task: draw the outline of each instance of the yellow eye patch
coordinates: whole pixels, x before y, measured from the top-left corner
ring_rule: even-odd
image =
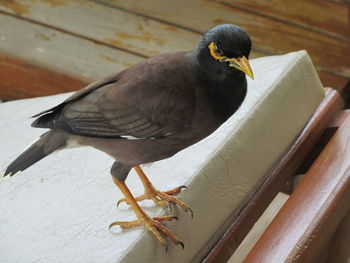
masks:
[[[211,42],[208,47],[210,51],[210,53],[212,57],[220,62],[229,62],[229,65],[227,66],[233,67],[243,72],[249,76],[250,78],[254,79],[254,76],[248,60],[245,56],[243,56],[236,58],[229,58],[225,56],[220,56],[217,51],[218,49],[215,43],[213,42]]]
[[[210,51],[211,56],[217,60],[221,61],[220,62],[228,57],[218,55],[217,51],[217,47],[215,43],[213,42],[211,42],[208,47]]]

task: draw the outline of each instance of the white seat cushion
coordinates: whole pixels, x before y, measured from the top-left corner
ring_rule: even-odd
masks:
[[[124,204],[117,208],[115,202],[123,196],[112,182],[109,172],[113,160],[108,156],[92,148],[77,148],[58,152],[44,159],[11,180],[0,183],[0,262],[121,262],[126,263],[153,262],[197,262],[203,257],[259,186],[268,172],[293,142],[307,122],[324,96],[323,88],[307,53],[301,51],[279,56],[266,57],[253,60],[251,64],[255,75],[255,81],[249,80],[249,89],[247,97],[239,111],[209,137],[166,160],[160,161],[144,169],[154,185],[161,190],[167,190],[185,184],[189,187],[178,196],[193,209],[194,218],[178,209],[172,210],[180,219],[166,224],[185,244],[185,249],[171,244],[167,254],[152,234],[142,228],[121,231],[117,227],[112,235],[107,228],[112,221],[133,220],[135,216],[131,209]],[[0,104],[0,167],[5,168],[30,142],[41,134],[44,130],[31,128],[29,116],[53,106],[66,98],[69,94],[16,101]],[[141,194],[144,190],[133,170],[126,182],[134,194]],[[165,209],[154,206],[152,202],[144,201],[145,211],[153,216],[170,212]]]

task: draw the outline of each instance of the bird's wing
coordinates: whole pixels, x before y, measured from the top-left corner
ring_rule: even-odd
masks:
[[[116,75],[95,83],[74,94],[64,102],[48,110],[34,116],[38,117],[31,126],[55,129],[61,129],[73,134],[86,136],[114,138],[118,137],[151,138],[159,138],[173,134],[180,130],[184,130],[191,121],[191,116],[193,108],[193,90],[190,81],[184,80],[186,69],[179,63],[185,63],[182,55],[178,56],[172,55],[166,55],[153,58],[138,64]],[[176,62],[171,63],[171,59]]]
[[[58,110],[68,103],[79,99],[83,97],[97,89],[104,86],[115,82],[119,79],[123,72],[123,71],[117,74],[111,75],[101,80],[96,81],[85,87],[74,93],[64,101],[56,106],[49,109],[36,114],[32,116],[32,118],[36,118],[41,116]]]
[[[143,115],[135,106],[128,105],[115,99],[108,98],[108,91],[95,92],[79,100],[67,104],[61,112],[59,117],[53,120],[54,128],[58,128],[74,134],[79,135],[98,137],[110,137],[108,138],[124,137],[128,139],[143,138],[157,138],[165,136],[166,132],[151,120]],[[102,88],[108,90],[108,85]]]

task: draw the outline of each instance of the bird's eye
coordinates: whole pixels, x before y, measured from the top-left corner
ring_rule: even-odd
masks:
[[[216,53],[220,56],[224,56],[224,54],[222,50],[217,47],[216,48]]]

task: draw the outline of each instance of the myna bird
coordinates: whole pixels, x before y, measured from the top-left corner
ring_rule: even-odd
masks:
[[[175,52],[157,55],[124,70],[92,84],[80,90],[57,106],[34,115],[33,127],[50,129],[8,166],[3,175],[12,177],[53,152],[73,146],[91,146],[106,153],[116,159],[111,169],[112,179],[125,197],[122,201],[128,202],[138,219],[130,222],[114,222],[110,226],[118,225],[124,229],[144,224],[157,238],[162,244],[167,245],[161,232],[167,236],[176,244],[184,244],[160,222],[172,220],[173,216],[150,218],[140,207],[136,201],[151,199],[158,205],[176,204],[188,212],[190,207],[173,196],[181,191],[183,186],[164,192],[156,190],[142,170],[140,164],[150,163],[167,158],[210,135],[238,109],[246,96],[247,88],[246,74],[253,79],[253,74],[248,61],[251,45],[251,39],[240,27],[228,24],[213,27],[205,33],[192,52]],[[135,198],[125,184],[125,180],[131,168],[135,169],[145,189],[144,195]],[[171,181],[171,171],[168,175]]]

